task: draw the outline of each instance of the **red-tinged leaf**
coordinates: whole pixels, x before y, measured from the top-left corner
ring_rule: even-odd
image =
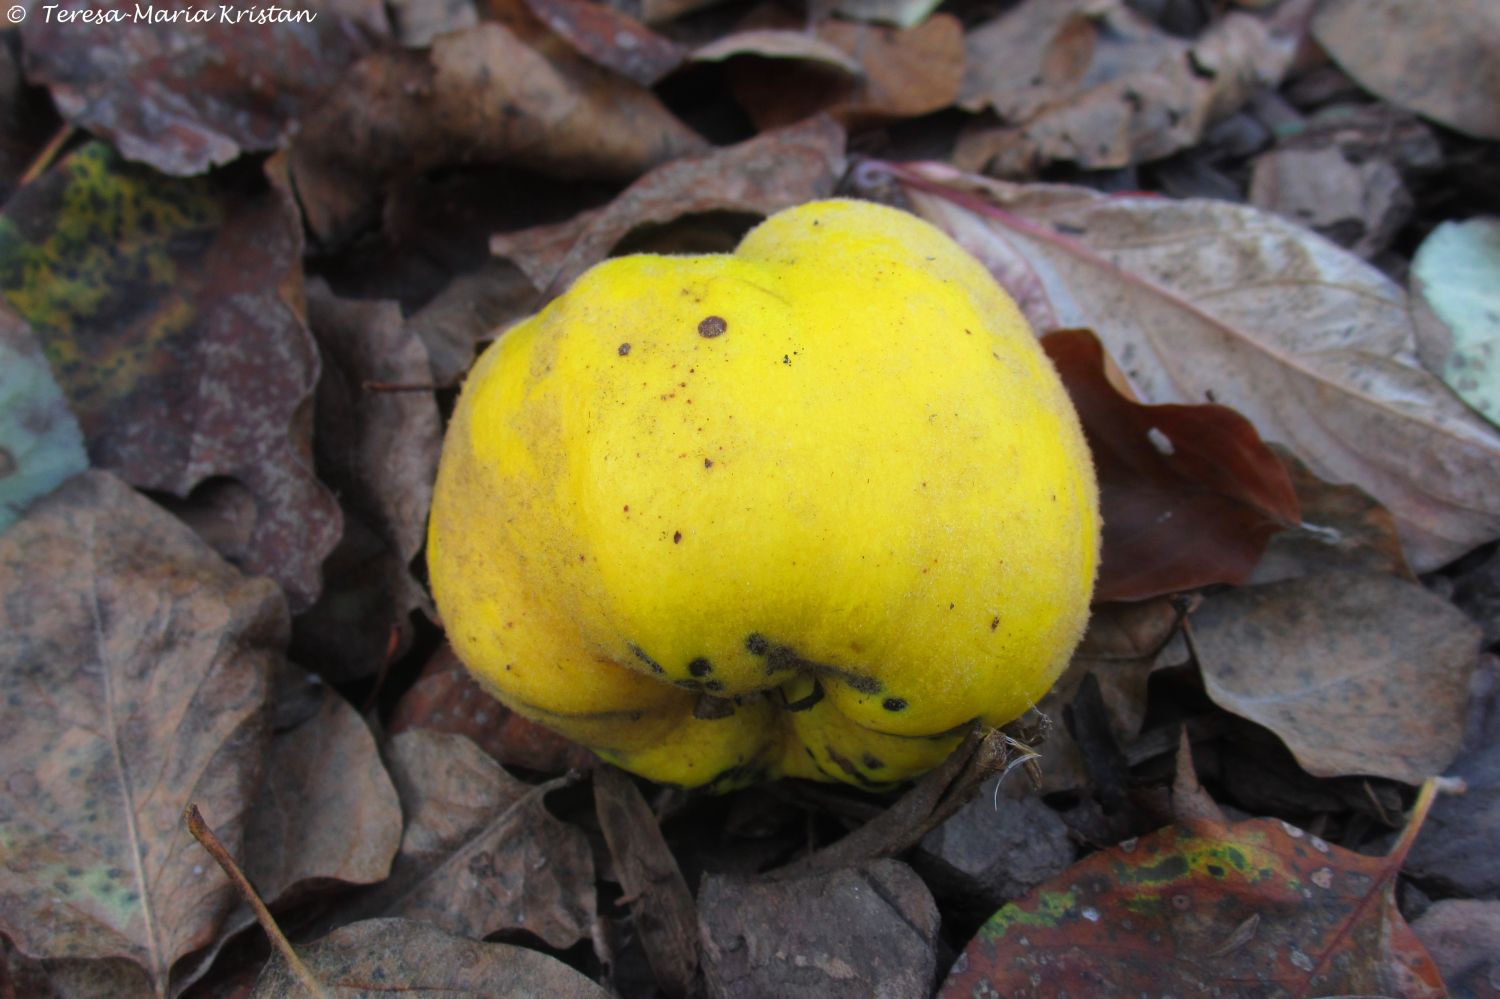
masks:
[[[318,355],[300,312],[284,297],[301,279],[302,233],[295,206],[273,180],[272,190],[223,178],[171,178],[122,160],[101,143],[89,143],[14,195],[0,218],[0,291],[31,325],[83,430],[90,460],[137,486],[185,498],[205,480],[233,480],[252,494],[241,507],[248,524],[221,553],[251,574],[269,575],[284,587],[295,610],[310,605],[319,590],[322,561],[339,537],[338,504],[312,474],[309,424],[304,417],[318,374]]]
[[[207,944],[236,900],[233,890],[184,827],[180,818],[189,801],[198,802],[234,851],[259,782],[266,734],[267,673],[287,642],[287,613],[280,593],[266,579],[247,580],[175,519],[107,473],[89,471],[34,505],[0,542],[0,754],[7,772],[0,784],[0,829],[5,837],[0,874],[0,932],[30,957],[126,961],[141,967],[157,995],[166,995],[177,959]]]
[[[687,57],[686,50],[627,15],[605,4],[588,0],[524,0],[533,14],[586,58],[642,86],[653,86],[679,66]]]
[[[570,769],[587,770],[597,761],[587,749],[514,712],[488,693],[461,664],[449,645],[444,645],[427,663],[417,681],[398,703],[388,726],[392,735],[413,729],[464,735],[503,765],[558,775]]]
[[[251,23],[274,7],[226,6],[211,0],[181,0],[155,9],[160,15],[179,15],[168,23],[136,23],[136,7],[111,0],[62,0],[54,5],[38,5],[21,27],[30,77],[48,86],[62,113],[73,124],[108,139],[124,156],[173,175],[197,174],[248,153],[275,149],[290,124],[308,110],[351,62],[368,52],[384,29],[385,15],[375,0],[293,2],[280,8],[297,19]],[[84,13],[123,16],[123,21],[81,20]]]
[[[1401,856],[1368,857],[1329,844],[1279,820],[1255,819],[1226,826],[1173,827],[1095,854],[995,914],[970,943],[939,992],[939,999],[986,995],[1021,997],[1140,995],[1319,996],[1353,994],[1422,999],[1446,995],[1434,963],[1396,909],[1393,887]]]
[[[1045,335],[1040,342],[1058,370],[1078,412],[1093,456],[1100,484],[1103,545],[1096,601],[1136,600],[1216,583],[1241,583],[1251,574],[1273,533],[1299,523],[1298,499],[1283,464],[1260,438],[1249,421],[1231,409],[1216,405],[1144,405],[1124,397],[1107,378],[1103,348],[1089,330],[1064,330]]]

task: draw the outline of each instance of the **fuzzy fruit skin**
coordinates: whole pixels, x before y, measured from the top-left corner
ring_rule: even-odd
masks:
[[[489,347],[470,374],[447,433],[429,527],[429,565],[435,598],[458,656],[505,703],[648,779],[721,790],[769,777],[796,776],[882,787],[940,763],[973,719],[1003,725],[1035,704],[1065,666],[1085,624],[1098,556],[1098,502],[1092,464],[1069,399],[1017,308],[982,267],[939,230],[903,212],[869,203],[836,200],[809,203],[767,218],[731,255],[617,257],[591,269],[565,294]]]

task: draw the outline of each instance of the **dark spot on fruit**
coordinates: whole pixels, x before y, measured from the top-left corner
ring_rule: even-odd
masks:
[[[788,367],[791,363],[789,355],[784,354],[783,359],[783,364],[788,365]]]
[[[992,617],[990,624],[990,630],[993,631],[997,629],[1000,621],[998,615]]]
[[[628,513],[630,512],[630,506],[626,503],[623,507],[623,512]]]
[[[624,342],[619,345],[617,349],[617,354],[622,357],[629,355],[631,348],[631,344],[628,342]]]
[[[884,700],[882,706],[887,710],[893,712],[898,712],[903,710],[907,707],[907,703],[904,699],[891,697]]]
[[[705,458],[704,461],[704,468],[709,469],[713,467],[714,463],[711,459]]]
[[[706,338],[715,338],[726,332],[727,328],[726,320],[718,316],[708,316],[698,324],[698,334]]]
[[[692,676],[702,678],[712,673],[713,669],[711,662],[707,658],[699,657],[691,661],[688,665],[688,670]]]
[[[769,643],[764,637],[758,633],[753,633],[747,637],[745,644],[746,649],[752,654],[758,656],[765,655],[769,648]]]
[[[704,689],[704,685],[701,681],[692,679],[681,679],[673,681],[674,685],[689,690],[700,691]]]
[[[872,754],[867,752],[862,756],[862,762],[867,769],[880,769],[885,766],[884,762],[880,759]]]
[[[703,694],[698,700],[695,705],[693,714],[695,718],[702,720],[717,720],[732,716],[735,711],[735,705],[732,699],[716,697],[709,694]]]
[[[631,653],[638,659],[649,667],[653,673],[660,674],[666,673],[661,665],[648,655],[645,651],[635,644],[630,644],[628,647]]]
[[[878,783],[871,780],[851,761],[839,754],[830,746],[825,745],[825,751],[829,759],[847,775],[860,784],[868,786],[874,786]]]
[[[682,531],[675,531],[672,539],[674,544],[680,543],[682,536]]]
[[[720,681],[715,679],[711,679],[704,682],[704,688],[709,691],[722,691],[724,688],[724,684]]]

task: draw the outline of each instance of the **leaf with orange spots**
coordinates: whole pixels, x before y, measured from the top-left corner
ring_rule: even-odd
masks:
[[[980,930],[951,970],[938,999],[975,995],[1011,996],[1217,994],[1242,996],[1377,995],[1397,997],[1434,997],[1446,994],[1434,963],[1396,908],[1393,884],[1411,835],[1388,857],[1369,857],[1329,844],[1277,819],[1255,819],[1228,825],[1175,826],[1095,854],[996,913]]]

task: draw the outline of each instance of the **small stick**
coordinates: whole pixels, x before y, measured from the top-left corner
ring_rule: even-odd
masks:
[[[328,995],[288,942],[263,901],[235,862],[222,842],[208,826],[195,803],[190,803],[184,813],[186,824],[193,836],[219,865],[250,905],[263,929],[301,983],[315,999],[329,999]]]
[[[18,181],[17,186],[23,186],[34,180],[47,170],[65,145],[75,134],[74,126],[65,123],[38,153]]]

